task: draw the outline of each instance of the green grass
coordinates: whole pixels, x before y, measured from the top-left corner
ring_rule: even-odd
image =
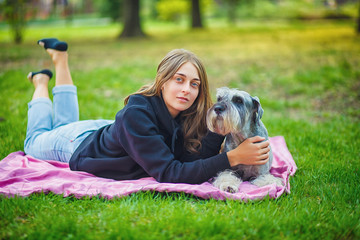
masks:
[[[207,69],[213,97],[217,87],[226,86],[239,88],[259,97],[265,111],[263,119],[271,136],[283,135],[298,167],[297,173],[290,179],[291,194],[282,196],[278,199],[267,199],[249,202],[204,200],[183,194],[139,193],[123,198],[109,200],[101,198],[84,199],[68,198],[52,194],[35,194],[25,198],[16,197],[12,198],[0,197],[0,239],[273,239],[360,239],[360,153],[359,148],[360,120],[360,38],[354,34],[354,26],[348,22],[312,22],[306,23],[277,21],[273,22],[245,22],[236,28],[223,28],[219,26],[199,31],[188,31],[186,26],[157,25],[145,26],[150,38],[131,40],[116,40],[119,30],[116,25],[88,27],[68,26],[34,26],[28,29],[24,44],[19,46],[13,45],[6,29],[0,29],[0,118],[0,157],[4,158],[11,152],[22,150],[26,127],[26,111],[33,89],[26,79],[27,72],[47,67],[53,69],[46,53],[34,43],[42,37],[56,36],[69,42],[70,62],[73,78],[79,89],[80,119],[112,118],[123,105],[123,98],[154,78],[157,65],[163,56],[172,48],[186,48],[193,51],[203,59]]]

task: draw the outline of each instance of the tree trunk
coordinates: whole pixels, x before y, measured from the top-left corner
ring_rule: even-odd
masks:
[[[192,0],[192,28],[203,28],[201,13],[200,6],[200,0]]]
[[[236,9],[238,1],[239,0],[229,0],[227,1],[228,3],[228,19],[231,24],[234,24],[236,20]]]
[[[359,4],[358,12],[357,23],[357,29],[356,30],[357,34],[360,34],[360,2]]]
[[[21,44],[23,40],[23,28],[21,27],[15,27],[14,30],[14,42],[17,44]]]
[[[122,32],[119,37],[121,38],[138,37],[144,37],[145,35],[141,27],[140,16],[139,11],[140,13],[140,0],[124,0],[123,4],[124,16],[124,28]]]
[[[26,10],[26,5],[24,1],[25,0],[8,0],[4,2],[5,10],[5,14],[4,14],[7,21],[10,26],[11,31],[13,34],[13,38],[15,43],[18,44],[22,43],[24,30],[25,30],[26,24],[25,16],[27,11]]]
[[[55,18],[57,17],[57,0],[55,0],[52,2],[52,6],[51,13],[52,17]]]

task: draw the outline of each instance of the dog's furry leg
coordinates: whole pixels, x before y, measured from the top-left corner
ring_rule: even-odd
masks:
[[[229,192],[231,193],[235,193],[239,191],[239,187],[242,181],[240,178],[238,178],[234,172],[230,170],[226,170],[218,174],[218,176],[214,179],[213,186],[214,186],[223,191]]]
[[[260,187],[275,183],[278,186],[284,186],[282,179],[275,177],[269,173],[268,174],[264,174],[259,176],[251,182],[253,184]]]

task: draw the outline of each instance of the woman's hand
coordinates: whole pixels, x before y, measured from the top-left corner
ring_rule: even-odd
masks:
[[[226,153],[229,160],[229,162],[232,167],[240,164],[249,165],[261,165],[267,163],[269,159],[270,145],[269,141],[263,141],[266,139],[263,137],[255,136],[247,139],[243,142],[236,148]]]

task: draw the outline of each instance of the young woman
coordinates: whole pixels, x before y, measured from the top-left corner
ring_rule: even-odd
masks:
[[[38,44],[44,47],[52,59],[55,66],[56,76],[56,83],[52,91],[53,95],[53,104],[49,98],[48,89],[48,83],[52,76],[50,70],[44,70],[30,73],[27,78],[34,84],[35,90],[32,100],[29,104],[27,133],[24,148],[26,153],[40,159],[56,160],[69,163],[71,169],[77,171],[85,171],[101,177],[123,180],[128,179],[136,179],[150,176],[161,182],[203,183],[213,177],[219,172],[239,164],[264,164],[268,161],[269,143],[260,137],[250,138],[234,150],[219,154],[220,147],[224,137],[208,131],[206,127],[206,113],[211,104],[207,76],[203,64],[194,54],[186,50],[180,49],[173,50],[166,55],[157,68],[157,73],[154,83],[143,87],[137,92],[125,98],[125,107],[117,113],[115,121],[105,120],[93,120],[79,121],[79,114],[76,88],[73,83],[68,65],[67,43],[52,38],[39,40]]]

